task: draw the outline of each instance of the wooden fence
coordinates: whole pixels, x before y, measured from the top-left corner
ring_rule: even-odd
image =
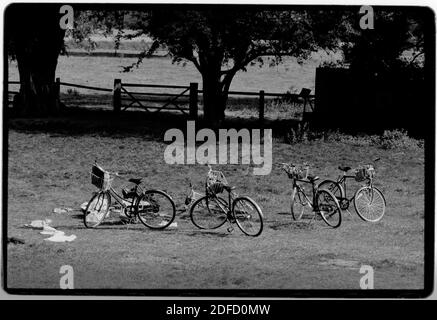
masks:
[[[198,87],[198,83],[190,83],[189,86],[149,84],[123,83],[121,79],[115,79],[113,89],[82,85],[65,82],[61,82],[60,78],[56,78],[55,84],[57,93],[59,94],[61,86],[77,88],[110,93],[112,93],[112,106],[115,113],[119,113],[130,108],[138,108],[148,112],[159,112],[163,110],[179,111],[190,119],[196,120],[198,116],[199,95],[204,93]],[[304,88],[299,94],[281,93],[267,93],[262,90],[258,92],[229,91],[229,96],[246,97],[251,97],[258,98],[258,115],[260,123],[264,123],[266,97],[283,99],[289,102],[303,104],[303,119],[314,110],[314,95],[310,95],[311,90]],[[140,91],[145,88],[154,89],[163,89],[177,91],[176,93],[162,92]],[[20,85],[20,81],[9,81],[8,84]],[[8,97],[19,92],[13,91],[8,89]],[[12,104],[11,99],[7,103]],[[151,106],[150,103],[156,103]],[[158,106],[155,104],[162,104]]]

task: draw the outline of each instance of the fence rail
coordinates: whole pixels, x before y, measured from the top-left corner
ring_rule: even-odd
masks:
[[[114,91],[112,89],[104,88],[89,86],[75,84],[64,82],[59,82],[60,85],[71,87],[86,89],[98,91],[110,92]]]
[[[198,88],[198,83],[190,83],[189,86],[175,85],[148,84],[132,83],[123,83],[121,79],[115,79],[113,89],[77,84],[66,82],[62,82],[57,77],[54,84],[59,96],[60,90],[60,86],[70,87],[112,93],[113,108],[114,112],[119,113],[133,107],[142,109],[146,111],[160,112],[162,110],[171,110],[180,112],[194,120],[198,118],[198,108],[199,94],[204,94],[203,90]],[[233,91],[228,92],[228,96],[241,96],[258,97],[259,119],[260,123],[264,123],[265,101],[265,97],[272,97],[289,99],[291,101],[302,101],[304,107],[303,111],[304,117],[307,112],[307,104],[310,108],[311,113],[314,109],[314,100],[315,96],[310,94],[311,90],[303,88],[300,94],[264,92],[264,89],[257,92]],[[134,91],[130,91],[130,88],[143,88],[183,90],[177,93],[167,93]],[[17,85],[21,81],[8,81],[8,84]],[[8,90],[8,94],[17,94],[19,91]],[[145,103],[161,103],[161,106],[151,105]],[[10,105],[13,101],[8,100]]]

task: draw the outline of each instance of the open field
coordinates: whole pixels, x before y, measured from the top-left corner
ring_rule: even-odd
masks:
[[[288,145],[275,137],[273,147],[273,162],[290,161],[300,162],[307,160],[312,163],[312,172],[322,177],[336,177],[338,164],[355,165],[381,156],[377,169],[376,185],[385,193],[387,201],[386,215],[379,223],[373,224],[362,222],[351,208],[352,216],[346,215],[339,229],[328,229],[320,219],[309,224],[293,221],[289,213],[289,181],[284,173],[274,168],[269,176],[256,176],[247,173],[247,167],[237,165],[221,166],[230,183],[236,185],[240,194],[247,194],[259,203],[265,215],[265,229],[259,238],[246,237],[237,229],[229,235],[224,227],[211,232],[197,230],[183,211],[176,216],[177,228],[156,232],[139,225],[104,224],[94,231],[84,228],[79,211],[63,214],[52,213],[54,208],[67,207],[78,209],[81,203],[88,200],[96,189],[90,184],[89,169],[96,158],[107,169],[123,173],[126,177],[145,176],[147,187],[165,189],[173,196],[177,206],[182,203],[188,191],[188,177],[200,190],[206,173],[206,168],[199,165],[183,165],[173,166],[165,164],[163,154],[166,145],[162,138],[165,131],[158,123],[137,122],[138,131],[134,133],[133,124],[105,119],[99,121],[83,118],[50,120],[59,124],[55,127],[43,119],[12,121],[8,139],[8,236],[24,239],[24,244],[8,244],[7,284],[9,288],[59,288],[59,270],[62,265],[71,265],[74,269],[74,288],[182,289],[359,289],[360,265],[370,265],[375,268],[375,289],[423,289],[424,258],[424,149],[385,150],[375,146],[363,146],[352,142],[331,142],[317,141]],[[23,228],[24,224],[36,219],[51,218],[53,227],[78,236],[72,243],[48,243],[38,231]],[[124,130],[128,125],[131,131]]]
[[[187,85],[191,82],[199,82],[199,88],[202,87],[200,74],[192,64],[188,63],[184,66],[171,63],[171,59],[167,57],[145,59],[138,69],[125,73],[121,72],[123,66],[128,66],[138,60],[134,58],[94,57],[60,56],[58,60],[57,75],[64,82],[108,88],[112,88],[114,79],[119,77],[124,82],[136,83],[157,84]],[[247,67],[247,72],[238,72],[232,83],[230,90],[239,91],[260,91],[284,93],[290,89],[298,91],[304,87],[315,90],[315,70],[321,61],[329,60],[326,55],[318,54],[300,66],[293,58],[284,58],[284,63],[278,66],[270,67],[266,64],[261,67],[256,65]],[[15,61],[10,61],[8,66],[9,73],[8,80],[15,80],[19,79],[17,66]]]
[[[136,58],[126,58],[61,56],[58,61],[57,76],[64,82],[106,88],[112,88],[114,79],[119,78],[126,83],[187,85],[191,82],[198,82],[200,90],[203,84],[199,73],[190,63],[185,66],[171,64],[171,60],[167,57],[146,59],[134,72],[121,73],[122,66],[126,66],[135,62]],[[329,59],[319,54],[300,66],[293,58],[284,59],[284,63],[276,67],[262,66],[249,66],[247,72],[239,72],[232,83],[230,90],[236,91],[255,92],[262,90],[266,92],[283,93],[289,91],[293,93],[299,93],[302,88],[310,88],[314,95],[315,85],[315,69],[323,59]],[[79,106],[83,108],[95,108],[112,109],[112,95],[104,92],[61,86],[61,100],[68,106]],[[258,118],[258,106],[259,102],[257,97],[242,97],[230,96],[226,114],[233,117],[252,118]],[[303,106],[294,107],[290,104],[279,102],[266,97],[265,118],[273,120],[278,119],[292,119],[301,117]],[[166,89],[141,88],[132,91],[178,94],[182,90]],[[16,61],[9,61],[9,73],[8,77],[10,81],[19,79]],[[200,116],[203,112],[202,97],[200,94],[199,106]],[[10,90],[18,91],[20,85],[9,85]],[[161,104],[151,103],[145,104],[158,106]]]

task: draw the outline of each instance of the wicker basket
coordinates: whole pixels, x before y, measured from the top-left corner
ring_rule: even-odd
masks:
[[[111,186],[111,184],[113,180],[108,172],[96,165],[93,165],[92,168],[90,175],[91,173],[91,183],[98,188],[104,191],[107,191]]]
[[[290,179],[297,179],[302,180],[307,179],[309,168],[309,166],[305,165],[299,165],[297,166],[290,166],[285,169],[287,174]]]
[[[355,170],[355,181],[360,182],[362,182],[366,180],[372,179],[374,175],[374,168],[371,166],[362,166],[356,169]]]
[[[213,170],[208,173],[208,176],[206,182],[206,188],[207,193],[210,192],[217,194],[222,193],[224,189],[224,185],[225,186],[229,185],[224,175],[221,171],[215,171]]]

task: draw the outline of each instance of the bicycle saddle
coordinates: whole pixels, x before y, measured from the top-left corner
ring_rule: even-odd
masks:
[[[318,180],[319,178],[318,176],[308,175],[307,177],[310,182],[313,182]]]
[[[234,186],[230,186],[224,185],[223,187],[227,192],[231,192],[231,191],[236,189],[236,187]]]
[[[346,172],[352,169],[350,168],[352,167],[346,166],[339,166],[338,169],[342,171]]]
[[[133,183],[137,185],[141,183],[142,182],[142,178],[132,178],[128,180],[128,181]]]

